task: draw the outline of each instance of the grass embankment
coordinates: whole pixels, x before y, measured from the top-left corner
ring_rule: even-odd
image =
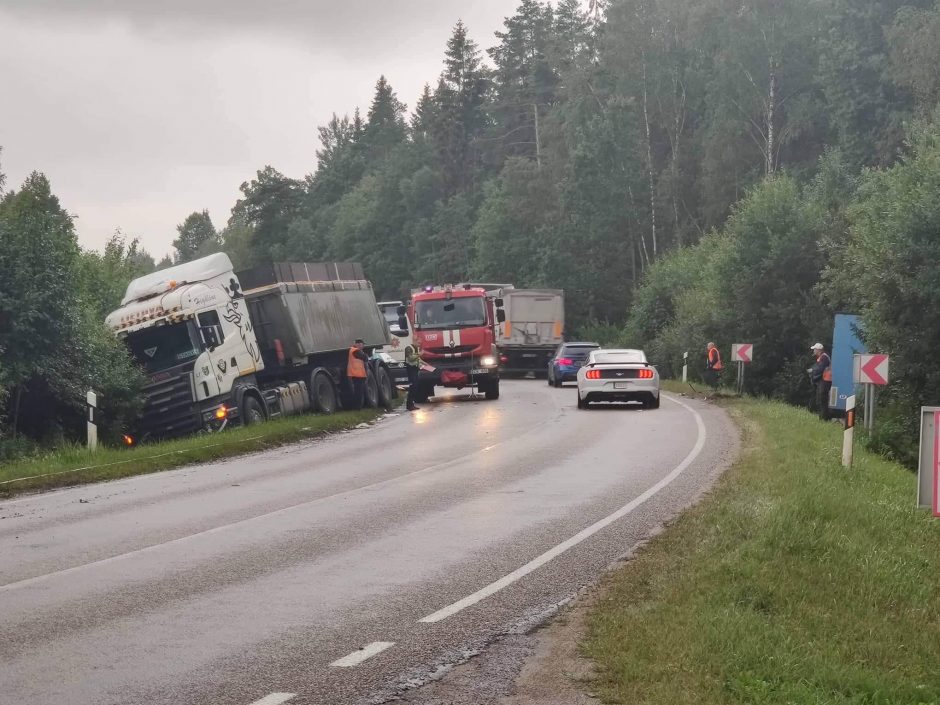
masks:
[[[729,703],[911,705],[940,702],[940,522],[914,509],[916,480],[910,472],[876,455],[856,449],[856,465],[849,471],[841,467],[841,426],[822,423],[806,412],[777,403],[735,399],[726,406],[743,428],[743,455],[704,501],[686,513],[627,566],[607,579],[604,595],[592,612],[585,649],[599,666],[595,688],[606,702],[663,705]]]
[[[189,464],[211,461],[277,446],[355,427],[361,423],[373,421],[385,411],[369,409],[357,412],[342,412],[327,416],[310,414],[279,419],[249,427],[227,429],[221,433],[196,435],[174,440],[140,445],[134,448],[100,448],[95,454],[81,447],[61,449],[44,456],[25,459],[0,466],[0,497],[8,497],[18,493],[101,481],[167,470]]]

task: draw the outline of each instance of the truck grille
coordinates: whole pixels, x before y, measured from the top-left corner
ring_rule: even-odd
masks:
[[[457,345],[453,347],[442,347],[428,348],[428,352],[432,354],[439,355],[458,354],[465,355],[473,351],[478,346],[472,345]]]
[[[138,425],[138,432],[141,436],[158,438],[183,435],[194,431],[200,426],[200,420],[193,400],[192,383],[192,364],[152,374],[151,383],[144,387],[145,402],[142,417]]]

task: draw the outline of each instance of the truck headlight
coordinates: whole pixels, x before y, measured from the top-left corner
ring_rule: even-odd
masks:
[[[486,356],[481,359],[481,365],[484,367],[495,367],[497,364],[495,357],[491,356]]]

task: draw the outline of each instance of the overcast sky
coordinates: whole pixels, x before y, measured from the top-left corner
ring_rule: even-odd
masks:
[[[358,105],[367,111],[376,79],[384,73],[411,110],[425,82],[433,83],[441,70],[445,43],[459,18],[484,50],[494,43],[493,33],[518,4],[511,0],[0,0],[0,167],[7,175],[7,188],[16,188],[32,169],[46,173],[65,208],[75,215],[80,244],[99,249],[116,228],[139,238],[158,259],[170,250],[176,227],[191,211],[208,208],[217,227],[225,225],[241,184],[267,163],[295,178],[314,170],[317,126],[326,123],[333,112],[351,112]]]

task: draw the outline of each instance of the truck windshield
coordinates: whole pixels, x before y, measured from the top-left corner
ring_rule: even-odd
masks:
[[[200,351],[195,332],[189,322],[145,329],[129,334],[126,339],[126,343],[136,361],[148,372],[155,372],[179,365],[198,356]]]
[[[416,326],[425,329],[445,329],[482,326],[486,324],[486,313],[483,299],[479,297],[464,297],[447,300],[442,299],[417,301],[415,308]]]

